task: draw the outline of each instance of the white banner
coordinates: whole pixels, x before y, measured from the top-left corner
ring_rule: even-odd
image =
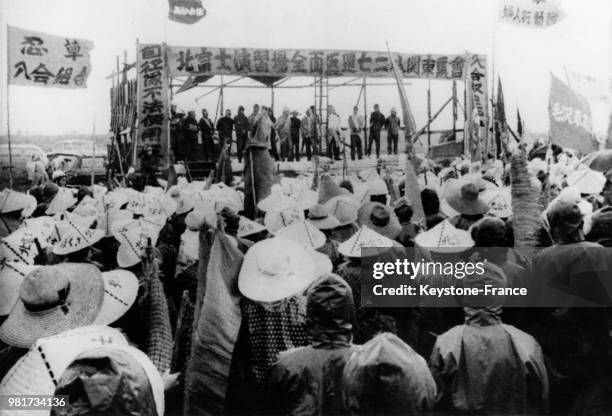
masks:
[[[91,70],[90,52],[93,48],[93,43],[89,40],[58,36],[8,26],[8,84],[31,86],[64,88],[66,89],[87,88],[86,82]]]
[[[519,26],[537,28],[545,28],[553,25],[559,22],[565,16],[560,4],[560,0],[500,0],[499,7],[499,22],[514,24]]]

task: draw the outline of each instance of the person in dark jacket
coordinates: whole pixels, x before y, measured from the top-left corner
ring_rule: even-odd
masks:
[[[202,108],[202,117],[198,124],[201,135],[202,140],[203,152],[204,159],[208,161],[213,160],[215,156],[214,142],[213,137],[214,129],[213,122],[209,119],[207,110]]]
[[[270,369],[268,380],[268,392],[269,410],[271,414],[294,415],[336,415],[344,413],[341,400],[342,378],[345,364],[356,349],[352,344],[352,325],[355,313],[352,291],[346,282],[334,274],[328,274],[319,278],[310,288],[307,293],[307,310],[306,325],[312,339],[311,344],[305,347],[292,349],[281,353],[278,360]]]
[[[397,155],[397,151],[399,134],[400,124],[401,126],[400,118],[396,114],[395,108],[391,108],[391,115],[386,119],[385,124],[385,128],[387,132],[387,154],[392,154]]]
[[[426,228],[430,229],[434,227],[438,224],[443,221],[447,218],[444,214],[440,212],[440,201],[437,192],[432,189],[426,188],[421,191],[421,197],[426,223]]]
[[[179,150],[185,160],[197,160],[198,128],[198,123],[196,117],[195,111],[189,111],[187,117],[183,121],[181,131],[182,129],[182,135],[181,140],[179,143]]]
[[[386,120],[384,115],[380,112],[378,104],[374,104],[374,112],[371,113],[369,127],[370,125],[370,135],[368,143],[367,152],[367,156],[371,155],[373,141],[376,146],[376,155],[378,159],[380,156],[380,133],[385,124]]]
[[[270,155],[276,160],[274,161],[279,161],[280,159],[278,151],[276,133],[276,129],[272,128],[270,138]],[[275,125],[277,120],[273,113],[272,107],[261,107],[267,110],[270,121]]]
[[[290,144],[289,161],[300,161],[300,141],[301,121],[298,116],[298,112],[294,109],[291,114],[290,123]]]
[[[245,115],[243,106],[238,106],[238,114],[234,118],[234,128],[236,135],[237,153],[238,161],[241,162],[243,154],[248,138],[249,121]]]
[[[225,116],[222,117],[217,121],[216,128],[219,134],[219,145],[220,151],[224,145],[229,145],[231,150],[232,134],[234,125],[234,121],[231,116],[231,110],[227,109],[225,112]]]

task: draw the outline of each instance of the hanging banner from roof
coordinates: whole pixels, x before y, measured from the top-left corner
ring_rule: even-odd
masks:
[[[138,124],[138,145],[143,147],[152,146],[159,150],[160,160],[167,161],[169,154],[169,116],[170,112],[169,105],[167,68],[162,44],[139,44],[137,60],[138,104],[137,110]]]
[[[592,132],[592,124],[590,107],[588,102],[582,97],[553,75],[551,73],[551,86],[549,104],[550,132],[551,142],[565,148],[570,148],[581,152],[584,154],[589,153],[598,149],[598,143],[594,138]]]
[[[59,36],[8,26],[8,83],[15,85],[62,88],[66,89],[87,88],[87,80],[91,70],[90,52],[93,48],[93,42],[83,39]]]
[[[473,117],[468,117],[465,138],[466,154],[470,155],[473,161],[479,159],[489,150],[488,131],[489,116],[488,109],[488,81],[486,56],[473,54],[468,56],[468,65],[465,79],[468,98],[467,103],[467,114],[471,114]]]
[[[557,23],[565,16],[560,4],[560,0],[501,0],[499,4],[499,21],[503,23],[507,23],[525,27],[538,28],[545,28],[553,25]]]
[[[197,22],[206,15],[206,11],[202,4],[201,0],[169,0],[169,19],[180,23],[189,24],[193,24]]]
[[[387,52],[328,50],[284,49],[219,48],[213,47],[184,47],[168,46],[168,58],[170,75],[174,77],[193,74],[259,76],[314,76],[341,77],[393,77]],[[447,79],[462,79],[464,75],[465,55],[426,55],[393,53],[397,66],[403,77],[412,78]]]

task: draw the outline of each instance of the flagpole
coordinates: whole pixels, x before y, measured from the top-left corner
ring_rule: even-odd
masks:
[[[6,98],[7,120],[7,138],[8,142],[9,162],[9,186],[12,190],[14,185],[13,171],[12,148],[11,138],[10,119],[10,72],[7,65],[7,83]],[[7,45],[11,44],[10,43],[9,34],[9,28],[8,23],[6,27],[7,39]],[[9,53],[7,50],[7,57]]]
[[[92,134],[92,147],[93,155],[92,162],[91,177],[91,181],[92,193],[95,181],[95,169],[96,155],[95,134],[95,114],[93,119]]]

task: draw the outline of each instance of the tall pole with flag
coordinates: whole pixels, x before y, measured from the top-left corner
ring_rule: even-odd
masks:
[[[405,155],[406,159],[405,170],[405,195],[409,200],[412,206],[414,212],[413,217],[415,222],[424,226],[425,222],[425,216],[421,199],[419,187],[416,174],[416,170],[419,166],[414,154],[413,143],[417,131],[415,119],[410,107],[405,89],[403,85],[402,78],[387,43],[387,51],[390,64],[396,81],[403,114],[403,120],[405,128]]]

